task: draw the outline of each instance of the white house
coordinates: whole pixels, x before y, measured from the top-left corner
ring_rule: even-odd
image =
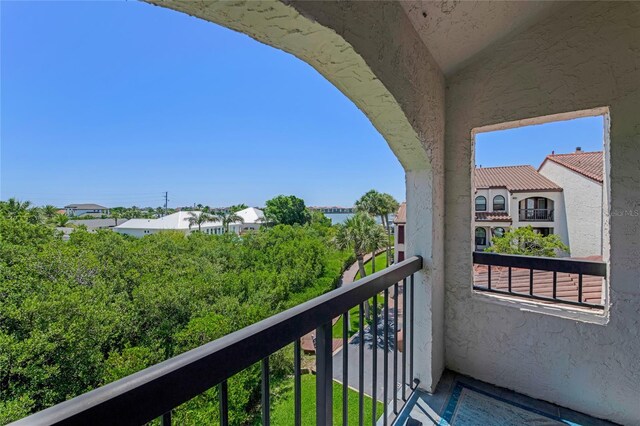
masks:
[[[483,250],[491,245],[492,236],[500,236],[510,227],[532,226],[534,230],[544,235],[558,234],[564,243],[569,246],[564,209],[563,188],[538,172],[531,165],[515,166],[476,168],[474,175],[474,203],[473,212],[475,232],[475,250]]]
[[[567,237],[572,257],[579,257],[598,256],[602,255],[603,239],[603,192],[604,158],[603,152],[583,152],[578,147],[575,153],[563,154],[554,154],[547,156],[538,169],[539,173],[553,181],[563,188],[562,192],[564,208],[562,212],[567,225]]]
[[[64,207],[67,216],[72,217],[76,217],[84,215],[90,215],[95,217],[99,217],[103,215],[109,215],[110,213],[109,208],[100,205],[94,204],[88,203],[90,204],[71,204]]]
[[[189,226],[189,219],[192,213],[199,215],[203,212],[197,211],[180,211],[161,218],[153,219],[132,219],[122,224],[115,227],[114,230],[119,233],[139,237],[169,230],[180,231],[187,234],[198,230],[198,226]],[[239,216],[243,218],[242,222],[238,221],[234,222],[229,225],[229,232],[240,234],[248,230],[257,230],[264,222],[264,215],[261,210],[253,208],[248,208],[235,213]],[[200,224],[200,232],[212,235],[222,235],[225,231],[221,221],[212,221]]]

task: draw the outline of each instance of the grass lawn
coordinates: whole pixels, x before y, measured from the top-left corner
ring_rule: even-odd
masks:
[[[375,256],[376,272],[386,268],[386,251]],[[364,265],[366,275],[370,275],[372,272],[372,262],[370,261]],[[360,279],[360,274],[358,271],[355,278],[356,280]],[[394,252],[392,248],[391,253],[391,259],[393,259]]]
[[[294,424],[294,405],[293,378],[290,378],[284,386],[282,396],[273,404],[271,412],[271,423],[277,426]],[[301,425],[316,425],[315,390],[315,375],[307,374],[301,377],[301,392],[302,402],[301,406],[302,420]],[[333,424],[342,424],[342,385],[333,381]],[[358,425],[358,393],[350,388],[348,396],[349,424]],[[365,424],[371,421],[372,410],[372,399],[365,396],[364,402]],[[377,401],[376,416],[381,417],[383,410],[383,404]]]

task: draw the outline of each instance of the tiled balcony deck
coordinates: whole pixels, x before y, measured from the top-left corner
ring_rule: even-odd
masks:
[[[454,426],[510,426],[533,425],[541,426],[562,425],[601,426],[614,424],[546,402],[538,400],[461,375],[448,371],[443,374],[434,394],[419,391],[414,393],[398,416],[394,425],[403,426],[433,425]]]
[[[557,298],[578,301],[578,274],[564,273],[557,273]],[[581,302],[598,304],[602,303],[603,278],[585,275],[583,279],[583,294]],[[534,283],[534,294],[539,296],[552,297],[553,291],[553,273],[549,271],[541,271],[535,270],[533,275]],[[512,268],[512,291],[525,295],[529,293],[530,278],[528,269]],[[506,291],[508,287],[508,268],[493,266],[492,271],[492,284],[493,288]],[[487,265],[474,265],[474,285],[487,287],[488,282]],[[594,257],[583,260],[601,261],[601,257]]]

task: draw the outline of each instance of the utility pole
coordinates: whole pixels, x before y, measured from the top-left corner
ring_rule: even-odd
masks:
[[[167,215],[168,211],[168,191],[165,191],[164,195],[165,201],[164,206],[164,210],[165,216]]]

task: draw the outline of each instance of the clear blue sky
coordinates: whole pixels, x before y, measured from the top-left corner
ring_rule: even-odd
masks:
[[[584,151],[603,151],[604,125],[603,116],[597,116],[516,128],[507,130],[476,134],[476,166],[489,167],[511,165],[531,165],[536,168],[541,164],[545,157],[555,151],[556,154],[574,152],[577,146]]]
[[[0,199],[15,197],[37,203],[61,205],[74,202],[94,202],[112,206],[121,205],[160,206],[163,191],[169,191],[171,206],[199,203],[218,206],[242,202],[255,206],[278,194],[294,194],[305,199],[308,205],[350,205],[371,187],[404,199],[404,172],[392,152],[365,116],[340,92],[308,65],[285,53],[259,43],[243,35],[173,11],[137,2],[1,2],[1,48]],[[578,144],[592,150],[588,133],[598,126],[592,122],[562,130],[557,140],[542,132],[523,129],[479,136],[478,165],[531,163],[536,166],[551,149],[570,151]]]
[[[300,195],[309,205],[351,204],[371,187],[392,194],[400,200],[404,199],[404,171],[387,144],[359,109],[314,69],[293,56],[260,43],[244,35],[173,11],[137,2],[41,2],[11,3],[2,1],[2,58],[1,199],[16,197],[42,203],[98,202],[107,205],[161,205],[163,191],[169,191],[171,205],[188,205],[196,202],[216,206],[242,202],[261,206],[265,200],[282,193]]]

